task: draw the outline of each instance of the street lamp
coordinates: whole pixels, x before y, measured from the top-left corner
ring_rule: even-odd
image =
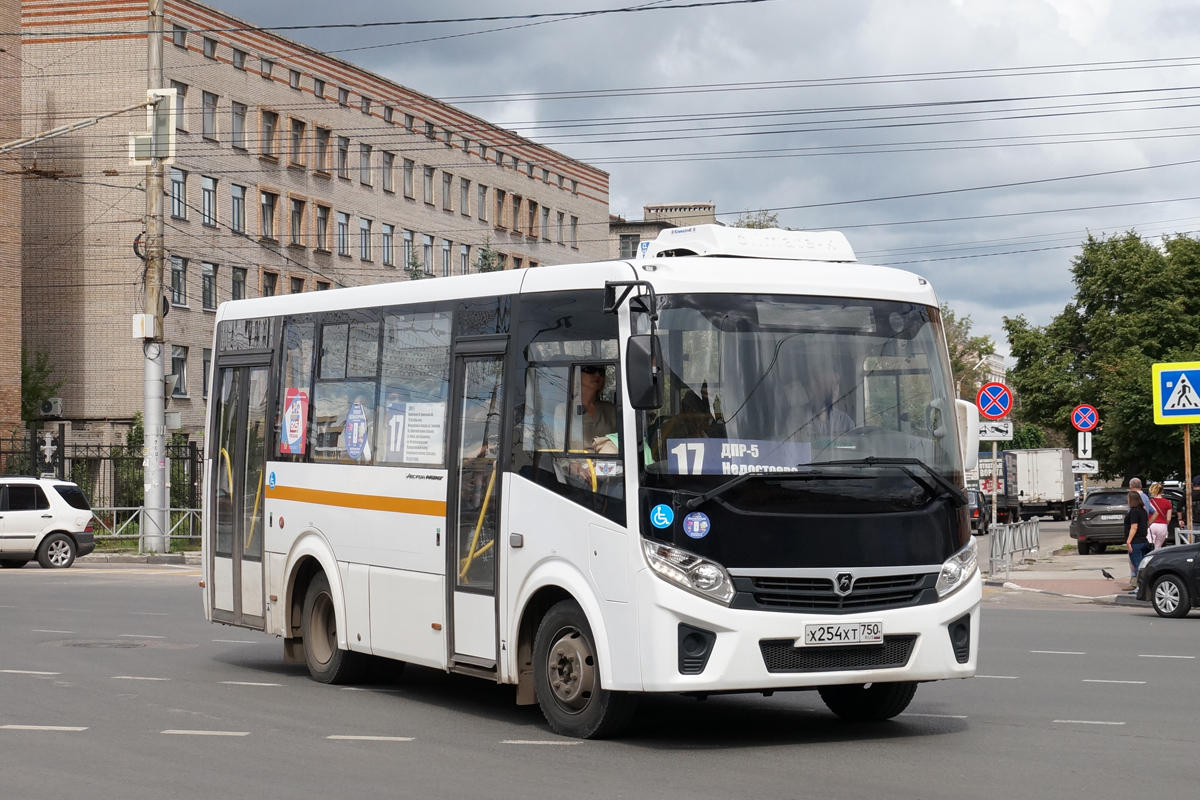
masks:
[[[988,358],[985,354],[970,369],[965,371],[959,378],[956,383],[956,398],[961,400],[961,384],[966,375],[973,372],[977,368]]]

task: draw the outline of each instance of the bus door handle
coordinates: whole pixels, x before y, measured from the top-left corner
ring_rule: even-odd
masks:
[[[510,547],[515,548],[522,548],[524,545],[524,538],[522,534],[518,533],[510,533],[509,542],[510,540]]]

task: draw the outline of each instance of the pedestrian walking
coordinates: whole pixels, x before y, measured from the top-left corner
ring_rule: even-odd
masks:
[[[1143,506],[1149,515],[1150,512],[1151,505],[1149,496],[1143,491],[1143,484],[1140,478],[1134,477],[1129,479],[1129,490],[1138,492],[1143,502]]]
[[[1153,483],[1149,491],[1151,505],[1150,509],[1148,536],[1152,551],[1162,547],[1168,535],[1169,526],[1173,513],[1173,508],[1169,499],[1162,496],[1163,487],[1162,483]]]
[[[1124,520],[1127,531],[1126,544],[1128,548],[1130,564],[1130,581],[1127,590],[1136,590],[1137,574],[1141,561],[1149,550],[1148,533],[1148,515],[1140,492],[1131,489],[1128,494],[1128,501],[1129,509],[1126,514]]]

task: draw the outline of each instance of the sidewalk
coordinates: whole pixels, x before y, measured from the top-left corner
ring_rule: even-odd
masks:
[[[88,555],[77,557],[76,563],[82,565],[102,563],[124,564],[139,564],[182,565],[199,566],[201,562],[201,552],[195,551],[158,555],[97,551]]]
[[[1082,599],[1089,599],[1094,603],[1123,605],[1148,606],[1147,602],[1135,600],[1135,596],[1122,588],[1128,584],[1129,562],[1125,552],[1115,552],[1098,555],[1079,556],[1075,551],[1060,551],[1014,567],[1006,576],[1002,570],[995,576],[985,576],[985,586],[1011,588]],[[1111,581],[1103,576],[1101,569],[1107,570],[1115,578]],[[987,559],[981,559],[985,567]]]

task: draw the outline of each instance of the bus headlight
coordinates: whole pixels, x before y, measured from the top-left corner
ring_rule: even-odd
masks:
[[[643,539],[644,552],[651,568],[661,577],[685,589],[715,602],[727,605],[733,600],[734,589],[729,575],[720,564],[672,546]]]
[[[947,560],[943,565],[935,587],[940,599],[956,591],[977,573],[977,547],[973,536],[965,546]]]

